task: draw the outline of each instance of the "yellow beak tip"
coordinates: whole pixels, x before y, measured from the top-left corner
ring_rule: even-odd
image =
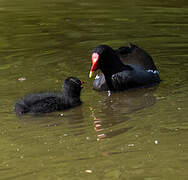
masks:
[[[92,71],[90,71],[89,76],[90,79],[94,74],[94,72]]]

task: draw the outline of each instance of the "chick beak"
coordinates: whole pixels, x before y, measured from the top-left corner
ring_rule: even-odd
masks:
[[[86,84],[86,82],[85,81],[81,81],[81,88],[84,88],[84,84]]]

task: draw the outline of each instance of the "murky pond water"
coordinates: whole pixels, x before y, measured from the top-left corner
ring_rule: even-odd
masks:
[[[51,0],[26,1],[18,0],[10,1],[0,0],[0,98],[0,179],[40,179],[46,179],[81,180],[85,179],[102,180],[114,180],[118,179],[127,180],[187,180],[188,174],[187,168],[188,164],[188,83],[187,79],[188,69],[188,3],[184,1],[141,0],[125,1],[109,1],[103,0],[99,1]],[[92,81],[88,77],[91,63],[90,58],[91,50],[100,43],[108,44],[116,48],[123,45],[127,45],[130,41],[147,50],[153,57],[163,80],[159,86],[147,89],[139,89],[126,92],[114,93],[109,98],[106,92],[97,92],[92,89]],[[88,83],[83,91],[81,97],[83,104],[77,108],[62,112],[58,112],[40,116],[30,116],[16,117],[12,107],[19,97],[32,92],[53,91],[60,91],[63,80],[69,75],[78,77]]]

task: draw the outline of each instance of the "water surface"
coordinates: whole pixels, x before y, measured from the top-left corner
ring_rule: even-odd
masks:
[[[188,53],[188,4],[184,1],[161,1],[149,0],[144,2],[140,0],[126,1],[109,1],[103,0],[99,1],[51,0],[25,1],[19,0],[11,1],[0,0],[0,95],[1,99],[0,106],[0,152],[0,179],[6,180],[11,179],[48,179],[79,180],[87,179],[100,180],[118,179],[127,180],[168,180],[187,179],[188,155],[187,151],[188,125],[187,117],[188,95],[188,84],[187,80],[188,66],[187,59]],[[128,44],[130,41],[145,49],[152,55],[159,70],[162,81],[159,86],[147,89],[139,89],[125,92],[113,93],[109,98],[106,92],[97,92],[92,89],[92,81],[88,77],[91,62],[90,58],[92,49],[99,44],[107,44],[115,48]],[[82,93],[81,97],[83,104],[77,108],[66,111],[52,113],[40,116],[30,116],[16,117],[12,107],[16,100],[26,94],[34,92],[50,91],[60,91],[63,80],[68,76],[76,76],[88,83]]]

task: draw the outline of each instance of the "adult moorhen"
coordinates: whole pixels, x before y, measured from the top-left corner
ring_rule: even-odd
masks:
[[[96,70],[99,69],[103,72],[97,75],[93,83],[94,90],[124,90],[126,89],[150,86],[160,83],[160,79],[158,71],[155,65],[151,56],[144,50],[131,43],[129,47],[121,47],[117,50],[113,50],[110,46],[106,45],[100,45],[95,48],[92,53],[92,65],[89,76],[91,78]]]

